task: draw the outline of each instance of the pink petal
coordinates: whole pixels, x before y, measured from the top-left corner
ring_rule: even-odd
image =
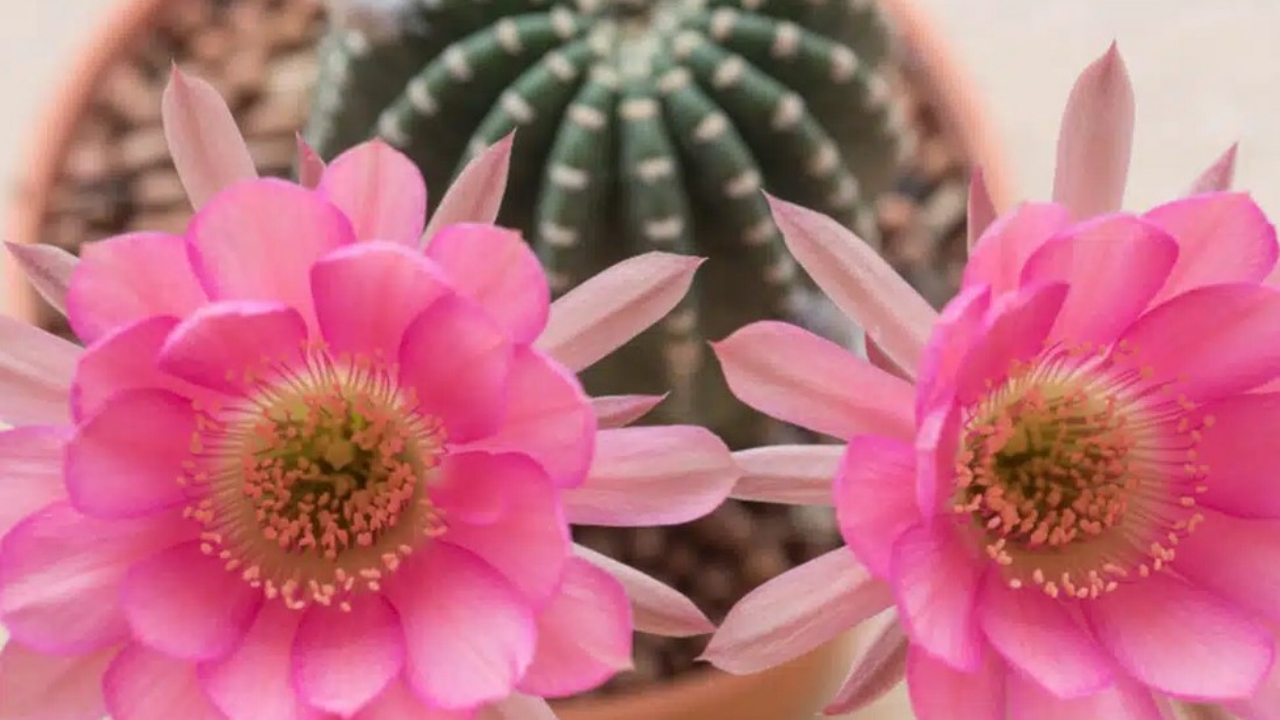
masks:
[[[1178,544],[1175,565],[1178,573],[1194,585],[1207,590],[1237,606],[1273,623],[1280,622],[1280,564],[1273,562],[1280,551],[1280,520],[1243,520],[1202,508],[1205,519],[1192,534]]]
[[[1007,377],[1015,362],[1025,362],[1037,356],[1044,348],[1044,343],[1056,321],[1067,296],[1069,286],[1065,283],[1053,283],[1024,288],[1015,293],[1003,296],[992,306],[985,331],[976,339],[957,368],[955,395],[957,402],[963,406],[968,406],[983,396],[989,387],[1001,384]]]
[[[770,416],[843,440],[859,433],[872,431],[905,438],[914,433],[910,411],[914,392],[908,383],[863,361],[841,346],[790,324],[772,321],[751,323],[713,346],[730,389],[739,399]]]
[[[296,695],[291,672],[291,650],[302,614],[286,608],[281,602],[266,602],[242,641],[232,652],[217,660],[198,666],[199,681],[210,700],[231,720],[321,720],[321,713],[304,704]]]
[[[718,668],[734,674],[756,673],[796,658],[834,639],[860,622],[878,613],[893,603],[887,585],[870,577],[847,548],[839,548],[785,572],[749,593],[733,607],[711,639],[702,657]]]
[[[471,460],[455,470],[475,472],[479,493],[498,493],[502,504],[496,517],[480,523],[469,523],[459,517],[455,523],[451,505],[440,504],[451,524],[442,541],[468,549],[497,571],[533,605],[540,606],[550,600],[560,583],[564,566],[570,555],[569,527],[558,501],[558,493],[542,469],[528,457],[513,453],[498,455],[467,453]],[[471,509],[481,504],[494,505],[493,501],[479,499],[472,502]]]
[[[600,429],[623,427],[642,418],[665,399],[667,395],[617,395],[591,398],[591,404],[597,419],[597,424]]]
[[[202,554],[199,542],[190,542],[162,551],[133,567],[125,579],[121,594],[124,611],[136,640],[172,657],[194,660],[207,660],[222,657],[243,637],[254,619],[262,602],[262,591],[253,588],[236,574],[226,570],[218,557]]]
[[[205,81],[183,74],[175,63],[162,97],[162,114],[164,133],[176,168],[193,206],[198,209],[221,190],[238,181],[257,177],[253,160],[228,107],[217,91]]]
[[[514,133],[508,135],[469,161],[450,186],[433,214],[423,234],[423,240],[429,242],[442,228],[459,223],[475,223],[492,224],[497,218],[507,184]]]
[[[1051,336],[1072,346],[1109,344],[1136,319],[1161,290],[1179,258],[1179,244],[1156,225],[1130,215],[1111,215],[1086,221],[1041,246],[1027,261],[1021,278],[1024,286],[1040,283],[1065,282],[1071,289],[1063,303]]]
[[[1069,699],[1057,697],[1032,680],[1013,672],[1006,674],[1009,720],[1079,720],[1083,719],[1166,720],[1149,691],[1127,680],[1122,680],[1091,695]]]
[[[171,658],[138,644],[129,644],[115,657],[102,680],[107,708],[114,720],[171,720],[175,718],[186,720],[226,720],[224,716],[206,698],[199,685],[194,666]]]
[[[895,544],[892,561],[891,576],[902,621],[913,643],[942,662],[961,670],[973,672],[981,668],[984,643],[975,606],[979,585],[980,571],[971,555],[951,529],[940,524],[933,526],[918,525],[902,534]]]
[[[927,408],[954,393],[954,379],[965,355],[986,329],[986,317],[991,305],[992,294],[990,286],[980,283],[962,290],[943,308],[920,363],[915,404],[916,418],[923,417]]]
[[[984,284],[989,285],[996,296],[1018,289],[1025,262],[1045,242],[1069,225],[1070,220],[1067,209],[1061,206],[1047,203],[1023,203],[1007,214],[995,220],[973,246],[964,274],[962,287]]]
[[[398,616],[390,604],[380,595],[370,594],[356,599],[349,613],[316,605],[308,609],[298,627],[292,650],[294,683],[302,700],[319,709],[347,717],[368,704],[395,680],[404,664],[405,648]]]
[[[570,523],[629,527],[678,524],[700,517],[719,507],[741,474],[728,449],[717,436],[703,428],[692,426],[648,426],[605,430],[598,433],[594,459],[584,484],[565,493],[564,502]]]
[[[298,132],[296,136],[297,154],[297,167],[298,183],[305,188],[314,189],[318,186],[326,168],[325,162],[313,147]]]
[[[88,348],[80,358],[70,393],[73,415],[77,422],[97,413],[109,397],[119,392],[148,388],[160,388],[173,389],[174,379],[156,368],[156,357],[168,334],[178,323],[177,318],[166,316],[154,316],[113,331]]]
[[[831,218],[765,194],[775,219],[789,250],[828,297],[848,316],[859,324],[889,358],[909,374],[914,374],[922,351],[937,314],[923,298],[866,243]]]
[[[905,632],[898,621],[896,612],[888,611],[862,625],[861,635],[870,640],[854,660],[852,671],[833,699],[823,710],[824,715],[844,715],[855,711],[877,700],[903,680],[906,669],[906,661],[909,645]],[[868,628],[868,623],[875,624]]]
[[[471,720],[477,716],[471,710],[455,711],[443,710],[426,706],[403,681],[396,681],[383,692],[369,705],[353,716],[353,720]]]
[[[664,317],[682,300],[692,284],[694,273],[704,260],[700,258],[657,252],[649,252],[620,262],[575,287],[552,304],[547,324],[535,345],[576,373],[609,354]]]
[[[1248,284],[1231,284],[1191,290],[1153,309],[1137,321],[1120,339],[1135,348],[1135,362],[1154,367],[1156,379],[1179,378],[1169,390],[1196,403],[1223,397],[1255,387],[1280,375],[1280,291]]]
[[[577,556],[608,572],[620,582],[630,601],[636,631],[670,637],[687,637],[710,633],[716,628],[688,598],[661,582],[629,566],[582,546],[575,545],[573,549]]]
[[[1005,701],[1007,671],[989,652],[985,662],[980,658],[972,672],[961,671],[934,657],[920,647],[913,645],[908,652],[906,674],[912,709],[916,717],[922,720],[1006,720]]]
[[[0,537],[6,535],[16,524],[27,516],[65,497],[63,482],[63,452],[70,433],[66,427],[29,426],[0,431]]]
[[[188,257],[186,242],[180,236],[145,232],[122,235],[86,245],[81,252],[81,259],[71,277],[67,293],[68,318],[71,326],[83,341],[92,342],[113,330],[156,315],[167,315],[183,318],[208,301]]]
[[[593,456],[597,422],[589,400],[575,376],[540,352],[527,347],[517,347],[514,353],[508,380],[506,413],[496,433],[470,446],[494,452],[509,451],[524,453],[540,463],[558,487],[574,487],[582,483]]]
[[[1227,191],[1233,183],[1237,156],[1238,143],[1234,143],[1193,181],[1186,194],[1188,197],[1204,193]]]
[[[975,167],[971,175],[968,193],[967,212],[967,244],[970,251],[974,248],[978,240],[996,219],[998,215],[985,180],[985,175],[981,167]]]
[[[1091,635],[1069,612],[1066,605],[1036,590],[1012,590],[1000,573],[990,573],[985,579],[979,602],[979,618],[988,641],[1011,665],[1057,697],[1067,698],[1092,695],[1115,681],[1110,660]]]
[[[5,400],[0,406],[0,422],[12,425],[45,424],[61,424],[69,421],[69,394],[76,363],[83,351],[73,343],[6,316],[0,315],[0,396]]]
[[[9,242],[5,244],[17,265],[38,293],[56,310],[65,315],[67,311],[67,295],[72,274],[79,260],[76,256],[57,246],[41,243],[18,244]]]
[[[427,191],[420,171],[410,159],[384,142],[376,139],[358,145],[342,153],[329,163],[316,190],[345,213],[352,225],[357,240],[382,240],[416,247],[424,229],[427,204]]]
[[[1256,693],[1247,699],[1225,703],[1225,708],[1236,715],[1242,720],[1280,720],[1280,663],[1273,663],[1272,669]]]
[[[508,396],[508,376],[512,369],[512,347],[504,332],[476,305],[456,295],[445,295],[430,305],[407,326],[398,354],[401,385],[414,391],[421,413],[441,419],[451,443],[463,443],[489,435],[500,429]]]
[[[309,281],[309,270],[313,263],[330,251],[354,240],[354,230],[342,212],[316,194],[298,186],[275,179],[263,179],[239,184],[220,194],[195,215],[188,228],[191,262],[202,285],[213,300],[258,300],[283,302],[298,310],[307,320],[310,327],[315,326]]]
[[[481,224],[459,223],[441,229],[432,239],[425,253],[443,268],[452,285],[464,295],[481,305],[487,312],[510,332],[514,341],[523,344],[532,343],[545,329],[549,314],[550,292],[545,273],[536,255],[518,232]]]
[[[1249,518],[1280,518],[1280,493],[1270,491],[1275,475],[1275,454],[1269,442],[1260,433],[1260,429],[1280,427],[1280,393],[1234,395],[1211,403],[1203,408],[1203,416],[1213,418],[1213,426],[1202,430],[1201,441],[1197,447],[1199,462],[1209,466],[1211,474],[1204,493],[1196,497],[1197,503],[1235,516]]]
[[[216,302],[198,310],[172,330],[160,351],[158,365],[164,372],[205,388],[233,395],[241,395],[253,387],[254,379],[282,364],[295,365],[300,361],[307,336],[306,324],[298,311],[280,302]]]
[[[532,663],[536,638],[535,619],[524,599],[499,573],[468,551],[438,542],[411,557],[395,576],[394,600],[402,618],[408,651],[405,676],[409,684],[429,705],[444,709],[463,709],[505,698]]]
[[[392,243],[372,241],[347,246],[330,253],[311,268],[311,290],[322,336],[334,352],[388,358],[399,348],[406,329],[420,313],[438,299],[452,292],[439,267],[422,257],[420,252]]]
[[[513,475],[517,483],[545,482],[545,472],[525,456],[513,453],[499,454],[483,452],[453,452],[444,456],[428,481],[428,491],[431,502],[449,516],[451,526],[455,521],[470,525],[488,525],[498,521],[508,512],[509,504],[506,489]]]
[[[515,693],[507,698],[484,708],[476,715],[476,720],[557,720],[557,716],[544,699],[519,693]]]
[[[1160,572],[1104,595],[1082,606],[1100,642],[1133,678],[1156,689],[1188,700],[1216,700],[1241,698],[1252,693],[1270,669],[1273,659],[1272,637],[1266,628],[1234,605]]]
[[[844,449],[837,445],[779,445],[749,449],[734,453],[734,458],[743,473],[733,488],[731,497],[741,500],[801,505],[832,505],[832,484]]]
[[[623,588],[610,574],[586,561],[574,558],[565,568],[563,584],[554,600],[537,617],[538,632],[537,649],[532,663],[519,684],[520,691],[546,698],[564,697],[597,688],[618,672],[631,668],[632,626],[631,608]]]
[[[1148,211],[1143,218],[1169,233],[1177,241],[1179,250],[1178,261],[1162,291],[1152,302],[1158,303],[1190,289],[1220,283],[1262,281],[1275,267],[1280,248],[1275,228],[1248,194],[1221,192],[1177,200]]]
[[[874,339],[864,336],[865,353],[868,361],[874,366],[904,380],[911,382],[914,378],[906,371],[897,365],[879,346]]]
[[[1114,42],[1105,54],[1086,68],[1075,83],[1067,102],[1059,136],[1053,194],[1054,202],[1066,206],[1076,219],[1107,213],[1120,207],[1130,162],[1135,107],[1132,87],[1124,63]]]
[[[5,538],[0,553],[0,616],[13,639],[39,651],[62,654],[87,652],[117,644],[129,636],[129,629],[118,596],[120,586],[133,563],[180,540],[180,533],[191,533],[189,523],[176,516],[159,520],[106,521],[83,516],[65,503],[57,503],[40,511],[16,525]]]
[[[915,492],[915,452],[912,446],[897,440],[865,434],[851,439],[839,462],[838,474],[834,478],[834,499],[842,537],[859,559],[876,578],[888,578],[894,544],[901,534],[922,520]]]
[[[17,720],[100,720],[107,712],[102,690],[102,677],[116,652],[113,647],[91,654],[66,657],[38,654],[11,640],[0,651],[0,717]]]

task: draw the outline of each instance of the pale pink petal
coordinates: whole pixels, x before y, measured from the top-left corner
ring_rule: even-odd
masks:
[[[987,639],[1009,664],[1058,697],[1078,697],[1097,693],[1115,680],[1109,657],[1092,636],[1090,631],[1071,615],[1066,605],[1041,592],[1010,589],[1001,573],[991,573],[985,578],[979,601],[979,619]],[[1053,647],[1053,652],[1045,652],[1045,647]]]
[[[975,671],[982,666],[985,643],[981,631],[975,605],[980,582],[980,570],[974,557],[950,528],[940,523],[934,526],[918,525],[902,534],[894,546],[891,575],[901,619],[913,642],[931,655],[956,668]]]
[[[904,679],[909,642],[895,612],[888,611],[860,626],[860,635],[869,639],[854,660],[852,671],[833,699],[823,710],[824,715],[844,715],[862,708],[878,699]]]
[[[401,679],[391,685],[370,704],[352,717],[352,720],[471,720],[479,716],[470,710],[451,711],[428,707]]]
[[[581,484],[592,459],[596,429],[596,418],[589,401],[576,376],[540,352],[527,347],[516,347],[508,380],[506,413],[496,433],[470,446],[494,452],[513,451],[529,455],[540,463],[558,487],[573,487]]]
[[[848,316],[860,325],[894,363],[910,374],[915,373],[921,353],[937,314],[929,304],[869,245],[831,218],[765,194],[774,218],[790,251],[828,297]]]
[[[405,655],[404,641],[396,611],[382,596],[372,593],[354,599],[348,612],[316,605],[306,610],[297,630],[292,649],[294,684],[302,700],[319,709],[347,717],[368,704],[394,681],[403,666]]]
[[[1150,210],[1142,217],[1168,233],[1176,240],[1179,248],[1178,260],[1161,292],[1152,302],[1158,303],[1190,289],[1218,283],[1262,281],[1274,269],[1280,249],[1275,228],[1250,196],[1242,193],[1219,192],[1177,200]]]
[[[1046,203],[1022,203],[1007,214],[996,219],[986,230],[971,250],[969,259],[965,267],[962,288],[977,285],[989,285],[994,295],[999,295],[1015,290],[1019,287],[1023,267],[1027,260],[1040,246],[1070,224],[1069,212],[1062,206]]]
[[[732,490],[731,497],[741,500],[802,505],[832,505],[832,486],[844,448],[838,445],[778,445],[749,449],[734,453],[734,458],[743,473]]]
[[[318,186],[326,168],[325,162],[313,147],[299,133],[296,134],[297,156],[296,160],[298,181],[300,185],[309,189],[314,189]]]
[[[1191,184],[1186,194],[1188,197],[1204,193],[1227,191],[1233,183],[1237,159],[1238,143],[1234,143],[1215,159],[1214,163],[1204,170]]]
[[[637,631],[668,637],[686,637],[707,634],[716,628],[697,607],[685,596],[657,580],[629,566],[582,546],[575,545],[573,549],[576,555],[608,572],[620,582],[631,603],[634,625]]]
[[[667,395],[617,395],[591,398],[592,407],[597,419],[597,424],[600,429],[624,427],[642,418],[665,399]]]
[[[414,250],[388,242],[366,242],[339,248],[314,264],[311,270],[310,283],[321,335],[333,351],[387,359],[399,348],[406,329],[417,316],[439,298],[451,293],[451,287],[439,268]]]
[[[102,681],[107,709],[115,720],[225,720],[225,716],[214,707],[201,690],[194,665],[177,660],[135,643],[127,646],[114,658]]]
[[[1245,518],[1280,518],[1280,493],[1270,491],[1277,475],[1275,452],[1269,442],[1260,438],[1259,429],[1280,427],[1280,392],[1230,396],[1203,407],[1203,416],[1213,418],[1213,426],[1202,431],[1201,440],[1197,447],[1198,461],[1212,470],[1204,493],[1196,497],[1196,503],[1232,515]]]
[[[281,303],[240,301],[214,303],[198,310],[172,330],[161,349],[157,366],[166,373],[211,390],[237,395],[252,387],[254,376],[269,371],[278,363],[287,362],[293,365],[302,355],[308,332],[303,318],[297,310]]]
[[[834,478],[833,493],[842,537],[874,577],[888,578],[894,545],[899,535],[922,520],[915,492],[915,451],[912,446],[898,440],[872,435],[863,435],[852,438],[838,463],[838,472]]]
[[[307,319],[309,327],[315,327],[309,280],[309,270],[313,263],[330,251],[354,240],[353,228],[341,211],[311,191],[280,180],[264,179],[238,184],[219,195],[192,218],[187,234],[191,262],[204,289],[213,300],[258,300],[283,302],[295,308]]]
[[[872,365],[909,382],[913,380],[912,375],[900,367],[881,349],[874,339],[864,336],[864,342],[867,359]]]
[[[7,535],[0,550],[0,616],[13,639],[35,649],[53,653],[82,653],[117,644],[129,636],[129,628],[118,597],[120,585],[135,562],[180,540],[183,533],[192,534],[190,523],[177,516],[161,519],[103,521],[82,515],[65,503],[55,503],[20,522]]]
[[[1134,349],[1133,363],[1154,367],[1155,380],[1177,378],[1168,391],[1197,403],[1231,395],[1255,387],[1280,375],[1280,291],[1247,283],[1206,287],[1189,291],[1153,309],[1137,321],[1120,339]]]
[[[628,599],[621,585],[607,572],[582,559],[573,558],[566,566],[562,586],[550,605],[542,609],[537,618],[538,633],[537,648],[533,661],[518,686],[522,692],[546,698],[564,697],[597,688],[619,671],[631,668],[632,620]]]
[[[913,434],[913,422],[910,412],[915,395],[910,384],[862,360],[840,345],[790,324],[772,320],[749,324],[713,346],[730,389],[739,399],[770,416],[843,440],[861,432],[877,432],[905,438]]]
[[[492,224],[497,218],[507,184],[514,134],[512,132],[473,158],[456,177],[432,215],[423,235],[423,240],[428,243],[442,228],[459,223],[475,223]]]
[[[70,435],[70,428],[55,426],[26,426],[0,432],[0,538],[8,533],[16,524],[27,516],[65,497],[63,482],[63,452]]]
[[[1053,199],[1070,210],[1075,220],[1109,212],[1120,207],[1130,163],[1135,106],[1133,92],[1127,70],[1114,42],[1105,54],[1084,70],[1071,91],[1063,117],[1058,143]]]
[[[1231,712],[1238,716],[1240,720],[1280,720],[1280,663],[1273,663],[1272,669],[1261,685],[1256,693],[1247,699],[1225,703],[1224,706]]]
[[[117,236],[86,245],[81,251],[81,259],[71,277],[67,295],[68,319],[77,336],[86,342],[93,342],[112,330],[155,315],[169,315],[182,318],[208,301],[188,257],[186,241],[178,236],[159,233],[141,232]]]
[[[557,720],[557,715],[544,699],[519,693],[515,693],[507,698],[482,708],[476,716],[476,720]]]
[[[649,252],[617,263],[575,287],[552,304],[546,328],[536,341],[536,346],[575,372],[586,368],[615,350],[668,314],[686,294],[703,259],[694,257],[657,252]]]
[[[438,542],[412,555],[394,576],[393,598],[402,619],[408,651],[405,676],[411,687],[430,705],[444,709],[461,709],[505,698],[528,669],[533,657],[536,638],[535,620],[523,597],[496,571],[469,551]]]
[[[536,255],[518,232],[483,224],[459,223],[441,229],[432,239],[425,253],[443,268],[451,284],[463,294],[478,303],[510,332],[514,341],[523,344],[532,343],[543,331],[549,318],[550,292],[545,273]]]
[[[189,383],[160,370],[158,366],[159,353],[170,333],[180,323],[177,318],[170,316],[154,316],[115,330],[101,338],[84,351],[77,366],[70,399],[75,419],[81,421],[97,413],[112,396],[127,391],[155,388],[165,389],[187,398],[205,397],[211,394],[209,390]]]
[[[509,395],[508,377],[512,369],[512,346],[506,334],[478,306],[457,295],[450,294],[441,297],[420,313],[406,328],[398,353],[400,382],[403,387],[412,389],[421,412],[441,420],[452,444],[465,443],[491,434],[501,428]]]
[[[104,518],[125,518],[149,515],[185,502],[188,496],[178,481],[186,475],[184,464],[190,462],[192,437],[196,429],[196,416],[190,401],[164,390],[144,389],[123,392],[110,398],[98,413],[79,425],[66,447],[65,466],[67,495],[75,508],[89,516]]]
[[[1165,283],[1176,262],[1180,262],[1178,243],[1156,225],[1130,215],[1110,215],[1083,222],[1041,246],[1028,260],[1023,270],[1022,281],[1024,287],[1040,283],[1065,282],[1070,289],[1058,315],[1051,337],[1062,341],[1069,347],[1109,344],[1146,309]]]
[[[222,559],[202,553],[198,542],[189,542],[160,552],[133,567],[125,579],[121,592],[121,601],[135,640],[173,657],[194,660],[207,660],[222,657],[245,635],[263,601],[261,590],[253,588],[235,573],[226,570]]]
[[[1102,644],[1131,676],[1145,684],[1172,695],[1195,700],[1237,699],[1252,693],[1270,669],[1273,659],[1272,637],[1266,628],[1235,605],[1159,572],[1081,605]]]
[[[1089,695],[1067,699],[1056,696],[1032,680],[1013,672],[1006,674],[1009,720],[1166,720],[1150,691],[1126,679],[1120,679],[1114,684]]]
[[[291,670],[291,650],[302,613],[287,609],[281,602],[269,602],[264,604],[242,642],[229,654],[217,660],[199,666],[198,673],[201,686],[212,702],[231,720],[322,720],[322,714],[304,703],[296,695]]]
[[[975,167],[971,174],[968,193],[967,212],[967,244],[970,251],[975,247],[979,239],[996,219],[998,214],[985,181],[985,175],[981,167]]]
[[[342,153],[328,164],[316,190],[345,213],[351,223],[357,240],[382,240],[416,247],[424,229],[427,204],[427,191],[420,171],[410,159],[384,142],[376,139],[358,145]]]
[[[965,355],[985,330],[987,314],[991,307],[992,292],[990,286],[979,283],[963,289],[943,308],[920,363],[915,408],[916,418],[923,417],[927,408],[954,392],[953,381]]]
[[[1066,299],[1069,286],[1065,283],[1051,283],[1024,288],[1015,293],[1002,296],[993,304],[986,327],[966,353],[957,368],[955,382],[956,400],[963,406],[968,406],[986,393],[990,387],[997,386],[1007,378],[1015,363],[1026,362],[1040,353]]]
[[[1005,706],[1007,672],[1000,662],[990,652],[985,659],[979,657],[972,672],[963,672],[932,656],[920,647],[913,645],[908,652],[906,674],[912,709],[918,720],[1007,720]]]
[[[834,639],[860,622],[882,611],[893,602],[888,586],[870,577],[847,548],[839,548],[785,572],[749,593],[733,607],[711,639],[702,657],[718,668],[734,674],[756,673],[798,657]]]
[[[53,656],[38,654],[11,640],[0,651],[0,717],[16,720],[100,720],[107,712],[102,690],[102,677],[117,651],[113,647],[87,655],[67,656]]]
[[[67,296],[72,273],[79,261],[76,256],[59,247],[44,243],[5,243],[18,267],[44,300],[60,313],[67,314]]]
[[[1191,535],[1178,544],[1175,565],[1179,574],[1198,587],[1205,589],[1260,617],[1274,623],[1280,622],[1280,605],[1277,601],[1280,588],[1280,556],[1280,520],[1244,520],[1202,508],[1205,519]]]
[[[605,430],[597,433],[594,459],[583,485],[567,491],[563,498],[568,518],[574,524],[617,526],[671,525],[691,521],[712,511],[724,501],[741,473],[728,449],[718,437],[704,428],[693,426],[646,426]]]
[[[257,176],[253,160],[227,104],[212,85],[198,78],[184,75],[175,62],[161,101],[164,134],[179,177],[193,206],[198,209],[217,193],[233,183]]]
[[[73,343],[22,322],[0,314],[0,396],[5,399],[0,405],[0,423],[12,425],[45,424],[61,424],[69,421],[69,394],[76,363],[83,351]]]

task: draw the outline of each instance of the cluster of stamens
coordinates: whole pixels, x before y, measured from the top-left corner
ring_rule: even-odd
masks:
[[[393,572],[422,539],[444,533],[443,514],[432,503],[424,482],[443,454],[445,435],[438,421],[418,414],[412,393],[398,386],[396,366],[378,358],[333,356],[322,347],[308,346],[298,360],[264,362],[261,367],[236,378],[244,381],[242,396],[215,406],[201,405],[184,482],[198,497],[185,513],[203,525],[201,550],[222,560],[226,569],[294,610],[314,603],[349,610],[352,593],[379,590],[386,573]]]

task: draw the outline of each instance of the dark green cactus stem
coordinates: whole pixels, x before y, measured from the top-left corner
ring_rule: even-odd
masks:
[[[692,292],[665,321],[585,376],[590,390],[597,393],[674,391],[657,419],[707,423],[734,445],[759,443],[762,426],[729,395],[713,363],[707,362],[706,338],[719,339],[747,322],[767,318],[791,318],[801,296],[812,303],[811,282],[788,255],[760,190],[826,212],[876,243],[870,200],[889,184],[896,169],[904,128],[880,68],[891,46],[880,12],[872,0],[403,0],[386,26],[404,28],[396,37],[371,36],[355,26],[335,27],[322,47],[321,76],[307,137],[327,158],[374,135],[386,139],[416,160],[437,197],[474,153],[516,130],[509,187],[498,222],[521,229],[542,259],[557,295],[624,257],[656,249],[709,257]]]

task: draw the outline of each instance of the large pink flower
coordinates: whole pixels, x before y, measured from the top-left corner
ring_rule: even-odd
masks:
[[[763,322],[743,329],[716,346],[730,386],[746,402],[771,415],[844,440],[846,447],[772,447],[740,454],[748,473],[735,495],[784,502],[820,502],[834,478],[834,502],[847,546],[760,587],[730,614],[708,648],[711,661],[733,672],[752,672],[799,654],[876,615],[867,648],[829,711],[847,711],[875,697],[905,673],[915,712],[922,719],[1160,718],[1170,699],[1226,702],[1247,720],[1275,720],[1276,706],[1253,693],[1280,694],[1280,679],[1272,674],[1280,597],[1280,510],[1271,483],[1269,439],[1280,427],[1280,396],[1266,389],[1280,374],[1280,293],[1264,284],[1278,260],[1276,232],[1248,196],[1223,192],[1201,193],[1137,215],[1116,212],[1127,156],[1131,95],[1115,48],[1082,76],[1066,116],[1055,204],[1025,204],[991,223],[976,244],[959,295],[937,315],[866,246],[826,217],[774,200],[773,212],[794,254],[835,302],[865,327],[884,369],[790,325]]]
[[[643,413],[656,398],[586,398],[574,374],[668,313],[687,289],[699,259],[654,253],[621,263],[553,304],[537,258],[517,234],[491,225],[505,180],[509,143],[479,157],[446,196],[423,250],[426,189],[411,161],[380,143],[361,145],[322,168],[311,158],[305,186],[254,177],[226,108],[207,85],[175,75],[165,113],[179,169],[197,208],[185,237],[143,233],[107,239],[86,249],[78,264],[43,251],[18,251],[46,293],[65,307],[85,350],[13,321],[3,321],[3,421],[18,427],[1,434],[0,617],[13,639],[0,655],[0,718],[63,720],[182,718],[252,720],[452,718],[549,716],[543,698],[581,693],[629,666],[633,628],[684,636],[711,629],[693,604],[656,581],[570,543],[569,522],[627,525],[685,522],[718,506],[739,474],[725,446],[709,432],[693,427],[616,428]]]

